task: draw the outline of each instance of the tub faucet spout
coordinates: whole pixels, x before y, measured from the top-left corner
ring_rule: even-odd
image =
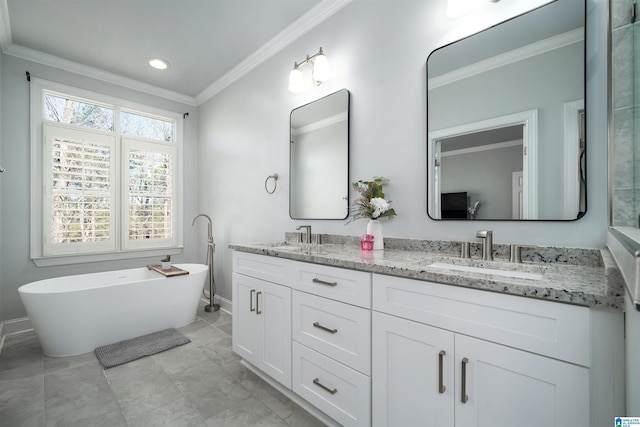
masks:
[[[210,217],[208,215],[204,214],[200,214],[195,216],[192,222],[192,226],[194,226],[197,219],[197,218],[202,217],[206,218],[208,222],[208,243],[212,243],[213,240],[212,235],[212,221]]]

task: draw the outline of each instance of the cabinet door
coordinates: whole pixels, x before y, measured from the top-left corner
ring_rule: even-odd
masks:
[[[373,425],[406,427],[419,426],[454,426],[454,333],[385,314],[374,312],[372,318],[372,403]],[[441,372],[443,389],[439,388]]]
[[[456,426],[489,426],[494,427],[519,425],[523,427],[589,425],[589,370],[585,368],[523,351],[457,334],[455,338],[456,358],[456,387],[455,406]],[[466,394],[466,403],[461,397]],[[464,379],[465,385],[464,391],[462,385]]]
[[[286,287],[233,272],[233,306],[234,310],[232,334],[233,338],[233,350],[246,360],[288,388],[291,388],[291,289]]]
[[[260,344],[261,350],[259,368],[272,377],[290,389],[292,368],[291,363],[291,288],[261,281],[261,285],[256,293],[256,312],[261,324]]]
[[[233,307],[232,326],[233,350],[244,359],[255,365],[259,364],[260,328],[260,319],[256,314],[256,309],[255,304],[257,291],[261,286],[262,281],[233,272],[232,279],[232,287]]]

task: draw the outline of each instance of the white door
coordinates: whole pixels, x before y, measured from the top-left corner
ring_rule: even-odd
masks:
[[[454,353],[454,333],[447,331],[373,311],[372,318],[372,416],[374,426],[404,427],[421,426],[435,426],[440,427],[453,426],[454,420]]]
[[[292,368],[291,363],[291,288],[267,282],[261,282],[261,286],[256,293],[256,315],[260,320],[261,332],[260,336],[261,344],[261,359],[258,367],[270,376],[290,389]]]
[[[259,337],[260,331],[260,319],[256,313],[256,294],[261,286],[262,281],[233,272],[232,279],[233,314],[232,319],[233,350],[243,358],[248,361],[256,365],[259,363],[260,341]]]
[[[512,219],[523,219],[523,171],[518,171],[516,172],[512,172]]]
[[[466,336],[455,335],[456,359],[455,366],[456,385],[455,408],[456,426],[511,427],[515,425],[522,427],[540,427],[589,426],[589,369],[564,362]]]

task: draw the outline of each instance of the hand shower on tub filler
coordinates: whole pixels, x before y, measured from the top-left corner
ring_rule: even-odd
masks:
[[[205,311],[209,312],[213,311],[217,311],[221,308],[219,304],[214,304],[214,301],[216,290],[214,278],[214,268],[213,257],[215,250],[215,245],[212,234],[212,222],[210,217],[205,214],[197,214],[192,221],[192,226],[195,225],[196,220],[200,217],[206,218],[208,222],[207,243],[207,250],[206,263],[209,268],[209,304],[205,306]],[[204,295],[204,288],[203,293]]]

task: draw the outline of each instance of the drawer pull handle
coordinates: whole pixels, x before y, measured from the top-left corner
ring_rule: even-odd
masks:
[[[255,293],[255,289],[252,289],[250,292],[250,312],[254,312],[256,310],[253,306],[253,294]]]
[[[467,358],[463,358],[462,361],[462,377],[461,398],[461,402],[463,403],[467,403],[468,401],[468,397],[466,393],[466,369],[468,362],[469,362]]]
[[[333,395],[337,393],[337,389],[331,389],[326,386],[322,384],[318,378],[313,379],[313,383]]]
[[[314,322],[313,325],[315,327],[324,330],[333,334],[337,333],[339,331],[336,329],[331,329],[320,324],[318,323],[320,322]]]
[[[312,281],[314,283],[326,285],[331,286],[337,286],[337,282],[330,282],[322,280],[317,278],[313,278]]]
[[[259,308],[259,296],[263,293],[260,291],[256,293],[256,314],[258,315],[262,313]]]
[[[446,354],[446,351],[442,350],[439,353],[439,392],[440,394],[444,393],[446,389],[443,383],[443,358]]]

